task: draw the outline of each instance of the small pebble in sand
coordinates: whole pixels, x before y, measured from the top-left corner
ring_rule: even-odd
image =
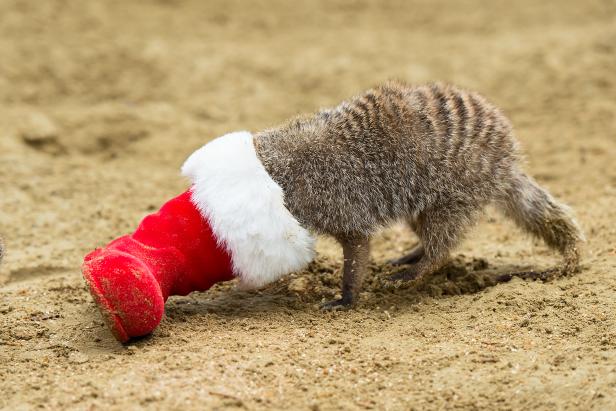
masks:
[[[21,135],[24,140],[31,141],[47,139],[56,137],[58,133],[58,129],[54,122],[45,114],[38,112],[30,112],[22,119],[21,130]]]
[[[82,364],[88,362],[89,359],[87,355],[83,353],[76,351],[72,351],[69,355],[68,359],[70,363],[75,364]]]
[[[39,151],[54,155],[62,154],[66,153],[66,148],[61,143],[59,139],[59,130],[57,126],[49,117],[42,113],[38,112],[32,112],[23,118],[21,128],[19,132],[23,142],[27,145]]]

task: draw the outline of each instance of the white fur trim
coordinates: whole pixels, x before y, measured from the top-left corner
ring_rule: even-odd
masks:
[[[242,286],[256,288],[277,280],[284,275],[301,269],[314,258],[314,240],[285,207],[283,190],[269,175],[258,158],[254,147],[252,134],[244,131],[227,134],[212,141],[196,151],[187,159],[182,168],[182,174],[190,178],[194,185],[192,189],[192,201],[208,221],[219,242],[226,247],[232,258],[234,273],[240,278]]]

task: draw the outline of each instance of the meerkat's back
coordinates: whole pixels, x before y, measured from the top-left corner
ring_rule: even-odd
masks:
[[[516,156],[515,144],[511,136],[509,123],[500,112],[478,95],[445,85],[411,87],[398,83],[388,83],[342,103],[335,108],[323,110],[310,117],[293,120],[280,128],[257,134],[257,148],[267,169],[283,187],[291,211],[302,221],[319,231],[341,235],[357,233],[369,234],[379,227],[394,220],[418,215],[421,211],[439,204],[466,202],[478,203],[493,197],[500,181],[509,173]]]

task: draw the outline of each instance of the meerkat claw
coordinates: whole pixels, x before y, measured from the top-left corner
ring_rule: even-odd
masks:
[[[405,265],[411,265],[415,264],[421,260],[425,254],[424,249],[422,245],[418,245],[407,254],[401,257],[393,259],[387,261],[387,263],[394,266]]]
[[[406,255],[399,258],[387,260],[386,263],[393,266],[410,265],[412,265],[420,261],[421,257],[422,256],[414,256]]]

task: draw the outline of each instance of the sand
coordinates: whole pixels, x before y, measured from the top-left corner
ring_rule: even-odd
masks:
[[[510,410],[615,409],[616,399],[616,4],[611,1],[508,2],[446,1],[385,2],[345,1],[285,2],[281,1],[39,1],[0,1],[0,234],[6,242],[6,255],[0,269],[0,407],[6,409],[465,409]],[[152,336],[124,346],[116,342],[105,327],[80,275],[81,258],[90,250],[134,229],[141,218],[187,187],[178,170],[186,156],[213,137],[238,129],[257,130],[278,124],[290,116],[328,106],[391,77],[417,83],[442,79],[481,92],[503,108],[512,121],[527,158],[526,169],[553,194],[573,207],[588,238],[581,273],[549,282],[520,280],[494,285],[498,273],[551,267],[559,261],[544,245],[529,239],[492,209],[470,233],[447,267],[423,284],[390,285],[383,278],[396,270],[384,262],[410,248],[416,240],[402,225],[386,230],[373,241],[372,270],[358,307],[351,311],[321,312],[317,306],[339,293],[341,254],[331,239],[320,239],[318,259],[308,268],[257,292],[238,291],[233,283],[168,301],[166,318]]]

